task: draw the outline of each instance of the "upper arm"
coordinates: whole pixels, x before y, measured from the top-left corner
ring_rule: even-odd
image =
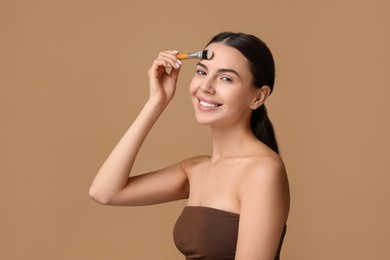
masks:
[[[125,186],[121,191],[111,198],[108,204],[113,205],[122,205],[135,206],[157,204],[176,200],[188,198],[189,188],[186,172],[183,168],[183,162],[177,163],[162,169],[140,175],[128,177],[129,178]]]
[[[270,162],[254,168],[247,172],[240,186],[239,196],[240,204],[240,215],[239,232],[237,244],[236,260],[264,260],[273,260],[277,251],[282,233],[286,222],[289,210],[289,192],[287,176],[282,161],[271,160]]]

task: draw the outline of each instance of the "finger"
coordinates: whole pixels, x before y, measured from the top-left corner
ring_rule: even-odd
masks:
[[[177,57],[177,55],[178,51],[164,51],[166,52],[162,52],[159,54],[159,58],[165,59],[170,63],[172,67],[179,68],[182,64],[182,63]]]
[[[176,81],[177,81],[178,77],[178,76],[180,72],[181,67],[177,68],[173,68],[170,73],[170,77]]]
[[[171,59],[167,57],[165,57],[161,55],[156,59],[156,62],[160,65],[162,65],[166,67],[166,68],[177,67],[177,65],[175,61],[176,60]]]
[[[181,64],[181,62],[176,56],[179,52],[175,50],[171,51],[168,51],[160,52],[158,56],[154,61],[151,67],[148,72],[150,76],[159,77],[163,75],[166,71],[169,75],[170,73],[172,68],[176,68],[176,69],[180,68]]]
[[[166,51],[163,51],[159,53],[170,55],[176,56],[179,52],[180,51],[174,50],[170,50]]]
[[[164,74],[167,69],[169,69],[168,70],[172,68],[172,66],[164,60],[160,59],[155,59],[151,67],[148,72],[149,72],[149,75],[155,77],[159,77],[163,75],[161,74]]]

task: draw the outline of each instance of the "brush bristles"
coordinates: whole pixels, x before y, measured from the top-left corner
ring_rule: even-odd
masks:
[[[211,50],[204,50],[202,53],[202,59],[205,59],[210,60],[213,56],[213,51]]]

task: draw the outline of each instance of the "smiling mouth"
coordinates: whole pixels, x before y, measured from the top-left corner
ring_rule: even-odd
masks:
[[[214,103],[210,103],[206,101],[202,100],[199,100],[200,107],[201,106],[207,108],[215,108],[221,106],[221,104]]]

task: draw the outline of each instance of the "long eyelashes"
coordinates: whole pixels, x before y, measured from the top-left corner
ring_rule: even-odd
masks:
[[[227,83],[231,83],[233,80],[230,78],[225,76],[220,78],[222,79],[220,80],[227,82]]]
[[[223,77],[218,78],[224,82],[229,83],[233,82],[233,79],[231,77],[225,76],[221,76]],[[196,74],[200,76],[205,76],[208,74],[203,70],[199,69],[195,71]]]
[[[207,73],[205,71],[201,70],[196,70],[196,74],[201,75],[207,75]]]

